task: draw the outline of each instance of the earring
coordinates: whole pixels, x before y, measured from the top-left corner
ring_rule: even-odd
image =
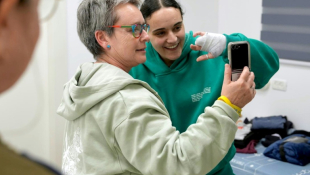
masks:
[[[109,45],[107,45],[107,48],[110,49],[112,47]]]

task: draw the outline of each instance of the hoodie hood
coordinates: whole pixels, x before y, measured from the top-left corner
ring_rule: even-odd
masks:
[[[106,98],[122,89],[128,85],[134,83],[141,83],[141,81],[133,79],[129,74],[121,69],[107,63],[84,63],[78,67],[77,71],[74,77],[68,82],[64,86],[63,97],[60,105],[57,110],[57,113],[66,119],[71,121],[78,118],[95,105]]]
[[[178,70],[184,66],[188,60],[188,56],[192,51],[190,48],[190,44],[195,44],[195,39],[193,36],[193,32],[191,31],[188,33],[186,33],[185,38],[184,44],[181,56],[176,60],[173,63],[169,68],[164,62],[163,62],[158,53],[153,47],[150,41],[147,44],[146,55],[147,59],[145,63],[142,65],[144,65],[152,72],[156,75],[165,74],[169,73],[172,71]]]

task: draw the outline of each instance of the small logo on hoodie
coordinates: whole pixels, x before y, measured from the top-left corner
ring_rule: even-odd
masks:
[[[207,87],[205,88],[204,88],[203,92],[202,92],[195,94],[191,95],[192,101],[192,102],[196,102],[200,101],[203,97],[204,93],[205,94],[211,93],[211,87]]]

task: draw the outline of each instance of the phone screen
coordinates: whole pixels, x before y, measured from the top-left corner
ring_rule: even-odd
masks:
[[[235,44],[231,45],[231,63],[232,71],[237,72],[242,72],[242,71],[245,66],[249,66],[248,51],[248,44],[244,43],[238,43],[240,44]]]

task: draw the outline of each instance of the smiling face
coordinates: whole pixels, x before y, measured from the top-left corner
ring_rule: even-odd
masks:
[[[117,66],[123,69],[128,72],[131,68],[146,61],[146,46],[145,42],[149,41],[149,38],[145,30],[143,30],[139,38],[135,38],[132,33],[132,28],[114,28],[114,34],[108,38],[109,45],[111,45],[111,49],[106,52],[107,55],[117,61]],[[114,25],[126,26],[136,24],[144,24],[145,22],[143,17],[139,9],[135,6],[129,3],[119,5],[115,8],[115,12],[118,18],[118,21]]]
[[[181,56],[185,38],[185,31],[183,21],[180,10],[176,8],[172,7],[167,8],[162,8],[152,14],[151,17],[147,18],[146,21],[150,26],[149,36],[152,44],[154,48],[159,54],[168,67],[177,59]]]

